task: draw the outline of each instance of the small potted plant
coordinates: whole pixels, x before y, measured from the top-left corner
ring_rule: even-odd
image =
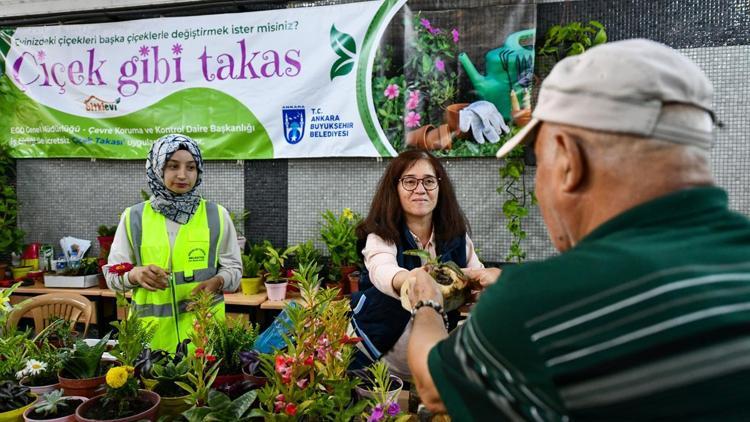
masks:
[[[112,365],[112,361],[103,361],[102,357],[111,334],[107,333],[99,342],[92,346],[80,340],[76,342],[74,351],[65,357],[63,361],[62,369],[58,374],[60,386],[64,391],[66,395],[73,396],[81,396],[89,398],[99,394],[105,383],[105,376],[108,367]]]
[[[252,255],[242,255],[242,260],[243,270],[241,282],[241,290],[244,295],[252,295],[257,294],[260,290],[261,284],[260,269],[261,267],[259,262]]]
[[[23,417],[26,422],[36,422],[40,421],[51,422],[75,422],[75,412],[77,407],[88,399],[84,397],[70,396],[64,396],[62,390],[54,390],[41,397],[41,401],[24,412]]]
[[[369,400],[372,404],[366,413],[362,415],[363,420],[372,421],[402,421],[409,420],[409,415],[402,415],[400,407],[397,401],[400,393],[403,387],[403,381],[397,376],[390,374],[386,363],[381,360],[376,362],[371,366],[367,368],[367,373],[361,370],[358,374],[363,379],[363,384],[357,385],[356,390],[359,396],[364,399]]]
[[[29,387],[31,392],[39,396],[54,390],[58,388],[59,382],[57,375],[59,368],[59,360],[54,353],[43,354],[50,359],[40,360],[32,358],[26,360],[25,367],[15,375],[20,380],[19,383],[23,386]],[[41,357],[38,353],[34,353],[37,357]]]
[[[263,262],[263,266],[266,271],[265,285],[267,290],[268,299],[272,301],[283,301],[286,295],[287,280],[282,273],[286,259],[296,250],[296,246],[292,246],[281,252],[269,244],[266,248],[266,257]]]
[[[47,344],[51,347],[57,349],[62,348],[72,348],[79,334],[75,329],[74,321],[55,316],[50,319],[49,324],[39,336],[39,340],[38,345],[41,346],[43,342]]]
[[[0,422],[13,422],[22,420],[23,413],[32,406],[37,399],[36,395],[33,394],[28,387],[24,387],[12,381],[7,380],[0,382]]]
[[[242,372],[242,362],[240,353],[251,350],[258,335],[258,327],[250,323],[246,323],[242,318],[233,318],[227,317],[224,323],[218,323],[211,326],[208,331],[208,336],[209,340],[208,347],[212,354],[218,356],[222,356],[218,374],[212,386],[216,388],[225,384],[234,384],[244,380],[244,376]]]
[[[185,383],[189,383],[188,376],[190,369],[190,365],[187,359],[181,359],[176,364],[174,360],[170,360],[163,364],[156,364],[152,369],[152,374],[157,383],[150,389],[161,396],[161,402],[158,413],[159,417],[164,416],[175,416],[180,414],[189,408],[188,395],[186,391],[177,384],[180,382]]]
[[[321,237],[328,249],[331,259],[331,267],[329,273],[330,280],[338,284],[342,293],[350,293],[349,289],[348,274],[356,271],[359,258],[357,251],[357,239],[355,231],[356,226],[360,223],[361,217],[350,209],[346,207],[338,217],[328,209],[322,214],[323,222],[320,232]]]
[[[130,366],[117,366],[109,369],[106,374],[106,393],[95,397],[81,404],[76,411],[76,419],[81,422],[117,420],[119,422],[127,422],[145,420],[155,421],[160,399],[159,395],[151,391],[139,389],[134,374],[134,368]]]

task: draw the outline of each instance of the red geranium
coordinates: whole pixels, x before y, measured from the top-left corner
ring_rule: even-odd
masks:
[[[206,358],[207,362],[211,363],[216,361],[216,356],[212,355],[206,355]]]
[[[195,351],[195,356],[198,358],[200,358],[204,356],[205,352],[203,348],[197,348]]]
[[[285,413],[290,416],[295,416],[297,412],[297,408],[295,404],[291,403],[288,403],[285,408]]]
[[[108,270],[110,274],[111,273],[116,275],[121,276],[133,269],[133,265],[131,263],[125,262],[124,263],[120,263],[110,266]]]

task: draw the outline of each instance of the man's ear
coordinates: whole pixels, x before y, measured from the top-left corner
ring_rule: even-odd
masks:
[[[561,131],[554,137],[557,145],[556,164],[560,186],[563,192],[570,193],[580,188],[584,180],[586,169],[584,151],[573,135],[566,132]]]

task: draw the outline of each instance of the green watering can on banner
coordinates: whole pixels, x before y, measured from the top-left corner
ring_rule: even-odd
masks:
[[[460,53],[458,58],[481,99],[492,102],[507,122],[511,119],[511,110],[510,89],[514,89],[518,94],[523,88],[530,87],[533,79],[535,29],[527,29],[510,34],[502,46],[487,52],[485,57],[486,75],[480,74],[475,67],[466,53]]]

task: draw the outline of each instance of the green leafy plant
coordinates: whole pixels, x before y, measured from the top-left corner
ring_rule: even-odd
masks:
[[[220,360],[213,355],[206,353],[203,348],[196,348],[195,353],[187,358],[191,370],[187,373],[188,382],[176,381],[177,385],[187,392],[189,396],[187,402],[192,405],[198,407],[205,406],[208,401],[211,387],[215,380],[219,370]]]
[[[246,323],[243,319],[239,318],[227,318],[225,323],[216,323],[209,328],[208,336],[209,338],[208,349],[213,355],[222,356],[222,362],[219,370],[219,374],[240,374],[242,370],[242,364],[239,353],[251,350],[258,335],[258,326],[251,323]]]
[[[157,382],[153,391],[164,397],[179,397],[185,395],[185,390],[178,385],[178,382],[189,383],[188,374],[191,368],[188,360],[184,359],[176,363],[171,360],[163,364],[155,364],[152,369],[152,375]]]
[[[535,204],[533,191],[527,188],[524,176],[526,165],[524,159],[524,146],[518,146],[504,158],[504,164],[498,171],[503,184],[496,190],[501,196],[508,195],[508,199],[503,203],[502,210],[506,223],[506,228],[511,235],[511,241],[508,253],[505,258],[508,261],[522,262],[526,257],[526,252],[523,248],[521,242],[527,237],[527,233],[523,230],[522,221],[529,215],[529,207]]]
[[[286,310],[289,320],[290,337],[285,337],[286,350],[279,350],[269,355],[262,355],[261,367],[269,382],[261,389],[259,396],[264,418],[268,420],[297,420],[348,421],[361,414],[368,403],[364,401],[351,403],[352,391],[360,380],[348,376],[347,371],[354,353],[354,344],[361,339],[349,337],[346,333],[350,318],[349,301],[336,300],[338,289],[320,288],[315,265],[300,266],[293,274],[293,279],[298,282],[305,306],[288,305]]]
[[[0,384],[0,413],[22,408],[23,407],[28,405],[33,402],[35,398],[30,392],[30,388],[21,386],[13,381],[2,381]]]
[[[121,321],[114,321],[109,323],[117,330],[116,337],[118,341],[114,348],[112,349],[111,354],[120,360],[124,365],[134,366],[140,354],[153,338],[157,327],[151,321],[147,322],[140,318],[135,310],[130,306],[129,302],[121,292],[116,292],[116,301],[118,308],[123,309],[124,313],[127,317]]]
[[[539,56],[552,56],[556,62],[566,57],[581,54],[588,48],[607,42],[607,36],[605,28],[599,21],[591,20],[586,24],[579,22],[572,22],[565,25],[555,25],[547,31],[544,42],[537,51]]]
[[[63,362],[63,373],[74,379],[86,379],[101,376],[104,372],[104,367],[101,363],[101,359],[110,337],[110,333],[108,333],[93,346],[89,346],[86,342],[79,340],[76,342],[74,351],[67,356]]]
[[[266,282],[270,283],[277,282],[284,282],[285,280],[282,275],[282,270],[284,267],[285,262],[289,255],[296,251],[297,246],[292,246],[286,249],[282,252],[269,244],[266,246],[265,257],[263,262],[263,266],[267,273]]]
[[[63,348],[71,348],[75,341],[75,337],[77,333],[74,329],[75,322],[58,316],[53,316],[50,320],[49,324],[40,335],[42,336],[41,340],[48,342],[54,347]]]
[[[26,344],[28,339],[26,333],[19,333],[17,334],[0,337],[0,380],[9,380],[16,381],[18,373],[24,368],[26,356]]]
[[[19,229],[17,224],[18,212],[18,203],[15,185],[15,160],[11,157],[10,152],[5,143],[0,143],[0,256],[9,255],[13,252],[20,252],[23,245],[23,240],[26,233]],[[0,85],[0,95],[5,103],[6,97]],[[7,77],[0,77],[4,83],[8,81]]]
[[[331,257],[331,280],[338,280],[340,277],[340,268],[345,266],[354,265],[359,262],[359,257],[357,251],[357,239],[355,231],[356,227],[361,221],[361,217],[357,213],[353,212],[349,208],[345,208],[340,215],[336,216],[332,211],[328,210],[322,213],[323,221],[320,231],[321,237],[327,247]]]
[[[100,225],[97,231],[98,235],[103,237],[108,236],[114,236],[116,232],[117,228],[117,225],[111,226],[104,225]]]
[[[297,249],[294,255],[296,263],[298,268],[302,266],[316,265],[317,267],[320,257],[320,251],[316,248],[311,240],[308,240],[307,242],[297,245]]]
[[[230,217],[237,232],[239,236],[244,236],[244,223],[248,216],[249,216],[250,212],[243,208],[239,213],[229,212]]]
[[[258,277],[261,267],[259,262],[254,259],[251,255],[242,255],[241,258],[242,259],[243,273],[242,272],[243,277],[248,278]]]
[[[79,265],[74,268],[67,268],[60,274],[66,276],[78,276],[93,275],[99,273],[99,267],[97,262],[97,258],[82,258]]]
[[[7,326],[8,318],[13,311],[18,308],[21,304],[27,302],[18,303],[14,305],[10,305],[10,297],[13,293],[21,284],[19,281],[10,287],[0,290],[0,338],[13,336],[16,333]]]
[[[243,422],[261,416],[260,410],[250,408],[257,397],[257,390],[251,390],[234,400],[230,400],[225,394],[215,390],[211,390],[208,395],[208,399],[206,405],[201,407],[193,407],[182,414],[190,422],[217,421],[238,421]]]
[[[42,401],[32,409],[31,415],[33,419],[49,419],[60,418],[74,414],[78,405],[83,402],[83,400],[64,396],[63,390],[54,390],[48,393],[47,393],[42,396]]]

